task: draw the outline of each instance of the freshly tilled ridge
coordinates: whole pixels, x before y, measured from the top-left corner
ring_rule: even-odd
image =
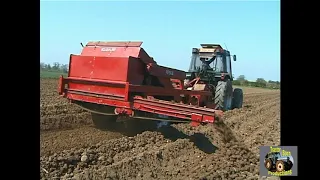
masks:
[[[57,91],[58,87],[58,79],[40,79],[40,130],[42,131],[62,129],[68,129],[72,128],[79,127],[79,125],[91,125],[92,123],[91,117],[89,113],[78,107],[74,105],[69,103],[66,99],[59,96]]]
[[[136,138],[128,137],[124,137],[107,141],[103,141],[100,143],[91,146],[85,149],[83,148],[78,149],[64,150],[63,152],[49,156],[42,156],[40,159],[41,168],[43,168],[46,170],[42,170],[41,176],[46,177],[51,176],[49,175],[59,176],[59,177],[64,175],[64,173],[76,173],[80,171],[85,167],[90,167],[94,165],[109,165],[117,161],[121,161],[118,155],[116,158],[115,155],[121,153],[135,149],[139,150],[138,149],[147,145],[152,145],[156,143],[162,143],[167,141],[163,139],[163,136],[159,136],[157,133],[145,132],[144,133],[137,135]]]
[[[245,179],[255,177],[253,178],[258,178],[258,164],[259,158],[255,155],[242,144],[239,142],[229,142],[224,147],[219,150],[208,159],[200,166],[205,167],[200,170],[204,173],[196,172],[197,176],[196,178],[205,179]]]

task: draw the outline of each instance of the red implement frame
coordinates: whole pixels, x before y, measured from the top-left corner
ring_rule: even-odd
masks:
[[[81,55],[70,55],[69,72],[67,78],[60,76],[58,93],[72,101],[89,103],[97,105],[102,105],[110,107],[114,107],[114,113],[119,115],[119,117],[133,117],[140,116],[154,118],[155,114],[168,116],[188,122],[192,121],[194,126],[203,123],[213,123],[216,117],[222,116],[222,111],[212,109],[212,92],[207,90],[205,84],[201,84],[200,90],[185,90],[183,82],[186,76],[184,71],[179,70],[158,65],[141,47],[142,42],[104,42],[99,41],[95,42],[89,42],[83,49]],[[191,102],[195,105],[188,105],[192,98],[198,100]],[[199,107],[200,105],[209,107],[211,108]]]
[[[132,85],[126,82],[80,78],[69,77],[65,79],[62,75],[59,80],[59,94],[71,100],[98,104],[115,107],[115,113],[121,115],[126,115],[131,117],[135,117],[135,111],[140,111],[163,115],[194,122],[193,125],[197,125],[201,123],[213,123],[216,117],[220,117],[222,115],[222,111],[215,110],[210,108],[199,107],[178,103],[153,99],[143,98],[140,96],[134,96],[131,100],[129,97],[129,92],[146,92],[156,94],[171,94],[176,93],[193,95],[194,91],[174,89],[169,90],[159,87],[152,87]],[[80,85],[89,84],[93,85],[97,88],[105,87],[112,92],[112,88],[116,89],[124,95],[109,94],[107,93],[93,93],[90,91],[78,90],[80,89],[65,88],[65,84],[76,84]],[[211,92],[200,92],[197,93],[206,94]]]

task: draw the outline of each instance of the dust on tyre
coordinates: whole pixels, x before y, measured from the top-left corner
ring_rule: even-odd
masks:
[[[232,108],[232,109],[239,108],[237,109],[242,108],[243,102],[243,93],[242,89],[238,88],[235,88],[233,92]]]
[[[272,161],[270,159],[266,159],[265,162],[265,167],[268,168],[266,169],[270,171],[272,168]]]
[[[95,127],[99,129],[106,130],[111,130],[115,128],[116,124],[116,122],[117,116],[113,115],[104,115],[93,113],[91,113],[92,120]]]
[[[286,167],[285,169],[285,163],[282,161],[277,161],[276,164],[276,168],[277,172],[280,172],[285,171]]]
[[[214,102],[216,106],[215,110],[216,109],[224,111],[230,110],[232,107],[232,84],[230,80],[229,79],[226,81],[219,81],[217,84],[215,92]]]

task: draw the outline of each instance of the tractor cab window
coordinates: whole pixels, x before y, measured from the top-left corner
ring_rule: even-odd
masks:
[[[231,59],[230,55],[226,55],[226,67],[227,73],[231,73],[231,68],[230,63],[231,65]]]
[[[217,72],[222,72],[224,71],[223,66],[223,57],[222,55],[218,55],[213,58],[215,58],[211,64],[210,65],[211,69],[212,68]]]
[[[220,73],[220,68],[222,71],[223,66],[221,65],[222,63],[222,56],[221,58],[216,56],[211,57],[213,58],[200,58],[200,61],[201,59],[203,65],[203,69],[211,70],[216,71],[216,70],[218,66],[218,70]]]
[[[208,58],[204,58],[200,57],[201,62],[205,62],[208,61]]]
[[[277,159],[281,157],[280,153],[272,153],[273,156],[272,157],[276,159]]]
[[[191,60],[189,70],[189,72],[195,72],[199,69],[200,69],[202,65],[202,60],[201,62],[200,57],[194,54],[193,53]]]
[[[198,55],[193,55],[192,58],[189,69],[189,72],[195,72],[201,69],[208,69],[208,68],[213,70],[217,72],[223,72],[224,70],[224,66],[223,59],[224,61],[223,55],[216,55],[211,58],[209,57],[201,57]]]
[[[214,62],[214,58],[208,59],[210,58],[205,58],[201,57],[200,59],[202,63],[204,63],[210,66],[210,65],[212,62],[213,60]]]

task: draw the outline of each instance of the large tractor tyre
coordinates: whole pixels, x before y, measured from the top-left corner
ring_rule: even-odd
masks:
[[[285,169],[286,167],[285,171],[287,171],[291,169],[293,165],[294,164],[290,161],[286,162],[286,164]]]
[[[93,113],[91,113],[92,119],[94,124],[96,128],[103,130],[114,130],[116,127],[116,122],[117,116],[115,115],[104,115]]]
[[[232,109],[241,108],[242,108],[243,102],[243,93],[242,89],[238,88],[235,88],[233,92],[232,108]]]
[[[230,80],[226,80],[228,81],[219,81],[217,84],[215,92],[214,102],[216,106],[216,109],[224,111],[231,110],[232,108],[232,94],[233,96],[232,84]]]
[[[273,166],[272,161],[270,159],[266,159],[264,164],[266,168],[268,171],[272,170]]]
[[[286,167],[285,168],[286,164],[282,161],[280,160],[276,162],[276,168],[277,172],[281,172],[285,171]]]

